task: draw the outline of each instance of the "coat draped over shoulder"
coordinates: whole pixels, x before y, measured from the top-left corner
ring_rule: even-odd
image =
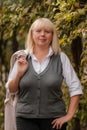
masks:
[[[23,56],[27,56],[28,55],[27,50],[20,50],[16,52],[12,55],[10,62],[10,69],[9,73],[8,80],[5,86],[6,88],[6,97],[4,103],[4,109],[5,107],[4,114],[5,115],[4,118],[5,116],[4,121],[4,130],[17,130],[16,127],[16,122],[15,113],[15,109],[17,101],[17,93],[10,93],[10,91],[8,91],[8,90],[9,76],[11,79],[11,75],[13,74],[11,74],[14,67],[14,65],[16,61],[18,56],[22,55]]]

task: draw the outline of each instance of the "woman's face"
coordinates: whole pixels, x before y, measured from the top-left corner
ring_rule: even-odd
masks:
[[[49,47],[50,43],[51,44],[53,36],[52,30],[48,27],[38,27],[40,28],[35,28],[32,32],[32,36],[34,44],[34,45],[39,46]]]

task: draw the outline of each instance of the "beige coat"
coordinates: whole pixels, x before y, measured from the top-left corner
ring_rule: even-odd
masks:
[[[7,89],[8,85],[7,87],[9,80],[9,76],[11,79],[10,75],[11,76],[12,71],[14,67],[15,62],[18,56],[20,55],[27,56],[27,54],[28,54],[26,50],[21,50],[16,52],[12,55],[10,63],[10,70],[7,83],[6,84],[6,98],[4,102],[5,106],[5,110],[4,115],[5,113],[5,118],[4,123],[5,121],[4,125],[5,123],[4,128],[4,130],[16,130],[16,121],[15,118],[16,120],[15,115],[15,109],[17,101],[17,94],[11,94],[10,91],[9,93]]]

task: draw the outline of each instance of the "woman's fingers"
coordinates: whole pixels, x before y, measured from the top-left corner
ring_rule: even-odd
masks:
[[[21,56],[19,57],[18,58],[18,63],[22,65],[22,64],[25,65],[23,64],[28,64],[28,62],[27,62],[25,57]]]
[[[18,57],[18,74],[20,77],[24,75],[24,74],[28,68],[28,63],[25,58],[21,57]]]
[[[57,120],[59,119],[55,119],[52,123],[53,124],[53,128],[60,129],[61,129],[62,125],[60,121]]]
[[[61,129],[62,125],[66,122],[66,116],[63,116],[63,117],[55,119],[52,121],[53,128],[60,129]]]

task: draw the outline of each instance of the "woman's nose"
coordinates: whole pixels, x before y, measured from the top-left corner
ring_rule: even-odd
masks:
[[[45,33],[45,31],[41,31],[41,35],[44,35]]]

